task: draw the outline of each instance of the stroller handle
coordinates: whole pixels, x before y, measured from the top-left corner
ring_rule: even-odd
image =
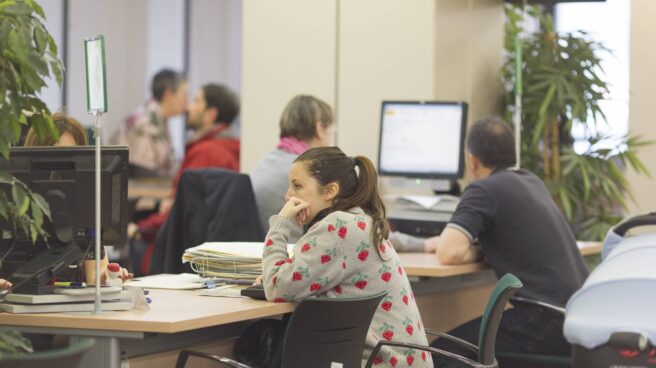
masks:
[[[656,212],[652,212],[642,215],[634,216],[623,220],[612,229],[617,235],[623,236],[631,229],[635,227],[641,226],[652,225],[656,225]]]

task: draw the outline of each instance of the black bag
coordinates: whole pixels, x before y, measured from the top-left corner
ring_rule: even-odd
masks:
[[[255,322],[245,329],[242,335],[236,342],[233,349],[233,355],[234,359],[242,363],[249,365],[254,368],[279,368],[281,365],[282,345],[282,341],[284,337],[284,325],[281,320],[273,319],[262,319]]]

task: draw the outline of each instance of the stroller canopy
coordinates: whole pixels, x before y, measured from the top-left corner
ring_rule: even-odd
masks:
[[[616,332],[628,332],[641,333],[649,339],[652,345],[656,345],[656,233],[625,238],[590,275],[581,289],[572,296],[567,305],[564,327],[565,338],[572,344],[577,344],[589,349],[592,349],[608,342],[611,335]]]

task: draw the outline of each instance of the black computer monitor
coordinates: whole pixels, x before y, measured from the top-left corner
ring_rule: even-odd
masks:
[[[16,147],[11,149],[9,161],[0,157],[0,170],[7,171],[22,181],[34,192],[41,194],[50,206],[52,220],[45,223],[44,228],[51,235],[46,242],[41,239],[35,244],[25,236],[14,235],[8,223],[0,223],[2,234],[0,241],[0,259],[5,258],[0,266],[0,276],[12,275],[16,270],[48,249],[55,250],[73,246],[80,249],[71,257],[89,252],[93,254],[95,234],[95,151],[93,146],[80,146],[76,147]],[[101,153],[101,241],[103,245],[123,246],[126,242],[127,216],[128,147],[102,147]]]
[[[467,113],[467,104],[462,102],[383,101],[382,106],[378,168],[380,175],[414,178],[441,179],[449,179],[454,180],[462,177],[464,173],[464,139],[466,131]]]

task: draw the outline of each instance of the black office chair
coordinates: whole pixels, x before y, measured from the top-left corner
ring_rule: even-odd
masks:
[[[184,264],[180,261],[187,248],[210,241],[223,242],[237,241],[244,242],[263,242],[266,234],[260,220],[249,175],[216,168],[205,168],[203,169],[187,169],[181,174],[177,187],[175,201],[165,222],[157,235],[148,274],[192,272],[190,264]]]
[[[525,367],[538,368],[562,368],[571,367],[572,363],[571,356],[557,356],[537,354],[502,352],[497,352],[497,358],[501,368]],[[529,304],[541,307],[563,315],[565,314],[565,308],[547,303],[520,297],[512,297],[509,301],[515,305],[520,304]]]
[[[0,358],[0,368],[31,368],[54,367],[76,367],[84,354],[95,345],[95,340],[90,338],[81,340],[64,348],[56,349],[33,353],[10,356]]]
[[[288,324],[282,346],[282,368],[331,367],[331,363],[342,363],[344,368],[360,367],[362,359],[365,340],[372,319],[378,305],[387,292],[383,292],[366,298],[346,298],[342,299],[326,298],[310,298],[299,303],[292,315]],[[189,356],[194,356],[214,360],[226,366],[238,368],[251,368],[246,365],[230,359],[211,354],[188,350],[181,350],[177,361],[176,368],[183,368]]]
[[[498,281],[489,298],[487,305],[483,314],[479,331],[479,340],[477,346],[466,341],[447,334],[426,329],[427,334],[446,339],[463,346],[469,350],[477,353],[478,357],[476,361],[470,359],[450,352],[428,346],[402,343],[391,341],[380,341],[373,351],[365,367],[370,368],[382,347],[386,346],[410,348],[429,352],[432,354],[444,356],[456,360],[473,367],[480,368],[494,368],[498,367],[498,363],[495,358],[495,348],[497,331],[503,312],[508,301],[522,286],[521,281],[511,274],[506,274]]]

